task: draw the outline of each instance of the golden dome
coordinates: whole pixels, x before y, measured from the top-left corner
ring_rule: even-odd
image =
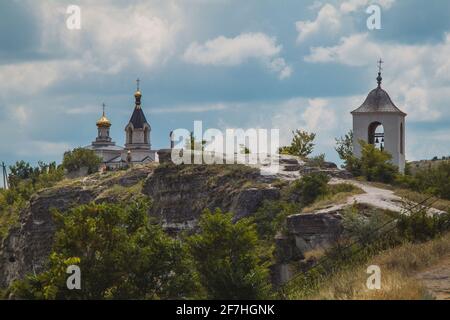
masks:
[[[111,123],[107,117],[106,117],[105,113],[105,109],[106,105],[104,103],[102,104],[103,110],[102,116],[96,123],[96,125],[99,127],[110,127],[111,125]]]
[[[111,126],[111,122],[107,119],[105,115],[103,113],[103,115],[96,123],[97,126],[100,127],[109,127]]]
[[[134,95],[136,97],[141,97],[142,95],[140,90],[137,90]]]

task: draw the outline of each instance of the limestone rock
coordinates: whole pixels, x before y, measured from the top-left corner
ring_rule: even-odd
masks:
[[[288,234],[294,237],[296,246],[301,252],[305,252],[311,250],[321,247],[326,247],[337,241],[342,232],[341,216],[330,213],[321,214],[314,213],[310,214],[301,214],[289,216],[287,219],[287,230]]]

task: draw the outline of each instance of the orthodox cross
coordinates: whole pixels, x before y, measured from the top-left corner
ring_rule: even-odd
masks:
[[[379,72],[380,74],[383,69],[382,68],[382,64],[385,62],[380,58],[379,62],[378,60],[378,66]]]

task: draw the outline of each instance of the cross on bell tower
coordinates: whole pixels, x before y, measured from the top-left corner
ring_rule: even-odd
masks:
[[[382,78],[381,74],[382,70],[383,70],[382,65],[384,62],[380,57],[380,60],[378,62],[378,75],[377,79],[378,87],[381,87]]]

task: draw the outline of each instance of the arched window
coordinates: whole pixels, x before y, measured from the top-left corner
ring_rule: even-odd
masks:
[[[400,128],[400,152],[403,156],[404,152],[404,128],[403,123],[401,123]]]
[[[384,150],[385,142],[384,128],[382,124],[379,122],[374,122],[369,125],[368,132],[368,143],[373,145],[381,150]]]

